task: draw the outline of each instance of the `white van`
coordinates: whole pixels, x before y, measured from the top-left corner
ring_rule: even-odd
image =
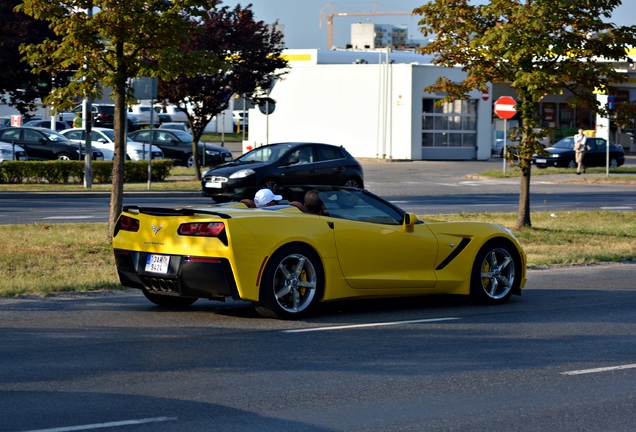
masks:
[[[172,104],[155,104],[154,107],[156,114],[157,112],[158,120],[159,124],[174,122],[189,123],[186,113],[177,106]]]
[[[150,114],[152,109],[150,105],[145,105],[137,104],[129,107],[127,112],[135,114],[138,117],[140,126],[143,127],[150,125]],[[153,116],[153,123],[155,127],[159,125],[160,121],[156,112]]]

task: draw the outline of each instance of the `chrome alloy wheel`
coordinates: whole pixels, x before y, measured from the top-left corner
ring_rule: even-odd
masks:
[[[317,275],[316,270],[311,260],[301,254],[295,253],[287,256],[280,261],[274,273],[273,286],[275,299],[280,308],[289,313],[297,313],[301,312],[311,305],[316,294],[317,280]]]
[[[510,253],[505,249],[501,248],[495,248],[485,255],[481,264],[481,287],[486,295],[491,299],[496,301],[505,298],[509,296],[515,281],[515,265],[514,260]]]

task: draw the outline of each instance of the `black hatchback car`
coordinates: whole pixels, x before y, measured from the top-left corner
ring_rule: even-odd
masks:
[[[218,202],[248,198],[253,198],[256,191],[261,188],[268,188],[275,192],[285,185],[339,185],[364,188],[362,166],[341,146],[318,143],[294,143],[290,142],[272,144],[259,147],[239,157],[233,161],[206,171],[202,179],[202,193]]]
[[[194,159],[192,149],[193,138],[191,134],[182,131],[171,129],[144,129],[127,134],[131,140],[143,143],[151,143],[162,150],[165,158],[173,159],[176,165],[181,165],[189,167],[194,167]],[[209,144],[199,143],[198,147],[199,161],[199,166],[214,166],[233,160],[232,153],[224,147]]]
[[[576,168],[574,145],[574,137],[566,137],[557,142],[551,147],[545,149],[548,155],[534,155],[533,162],[538,168],[557,167]],[[588,148],[584,154],[583,165],[589,167],[606,166],[607,160],[607,142],[604,138],[590,137],[586,137],[586,144]],[[625,155],[622,147],[609,142],[609,165],[614,168],[623,165],[625,161]]]
[[[8,143],[17,144],[25,149],[29,160],[80,160],[84,158],[84,149],[77,144],[71,142],[63,135],[58,132],[49,129],[23,126],[24,127],[11,127],[0,130],[0,141]],[[92,154],[92,160],[104,160],[103,153],[97,149],[93,149]]]

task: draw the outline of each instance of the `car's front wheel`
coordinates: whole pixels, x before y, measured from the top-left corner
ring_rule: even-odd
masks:
[[[568,160],[567,168],[571,168],[572,169],[577,168],[577,164],[575,160],[570,160],[569,162]]]
[[[56,156],[57,161],[58,160],[67,161],[71,160],[70,155],[65,153],[61,153]]]
[[[491,304],[500,304],[506,302],[514,291],[518,289],[520,282],[521,263],[517,252],[512,244],[502,240],[494,240],[485,244],[477,254],[472,269],[470,294],[472,299],[480,303]]]
[[[194,168],[195,166],[195,160],[193,155],[191,154],[187,156],[186,162],[186,166],[189,168]]]
[[[266,317],[284,319],[296,319],[306,316],[316,305],[322,297],[324,286],[324,274],[322,264],[317,254],[312,250],[304,246],[296,245],[291,245],[282,248],[271,257],[265,270],[261,283],[259,300],[256,306],[257,312]]]
[[[181,297],[165,295],[151,293],[143,287],[142,291],[144,295],[148,300],[157,305],[162,307],[174,309],[182,309],[187,307],[191,305],[198,300],[197,298],[187,297]]]

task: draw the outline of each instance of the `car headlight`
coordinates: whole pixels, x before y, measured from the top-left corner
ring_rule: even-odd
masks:
[[[553,158],[558,158],[561,156],[558,154],[551,154],[550,157]]]
[[[0,154],[5,155],[11,155],[11,151],[6,149],[0,149]]]
[[[206,150],[206,155],[217,156],[221,153],[220,152],[213,150]]]
[[[255,173],[255,171],[251,169],[244,169],[236,172],[230,175],[229,178],[233,179],[244,178],[249,176]]]

